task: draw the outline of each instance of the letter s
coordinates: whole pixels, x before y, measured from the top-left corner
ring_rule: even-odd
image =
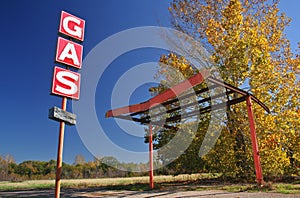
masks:
[[[65,78],[63,77],[68,77],[72,79],[77,82],[79,78],[78,76],[70,72],[64,71],[59,71],[56,75],[56,79],[61,83],[71,88],[68,89],[63,87],[56,85],[55,90],[64,94],[68,95],[72,95],[76,93],[77,93],[78,89],[77,85],[73,82],[68,80]]]

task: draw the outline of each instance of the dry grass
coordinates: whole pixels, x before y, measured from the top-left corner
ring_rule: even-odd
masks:
[[[141,184],[145,184],[149,183],[149,179],[148,175],[143,177],[137,177],[115,178],[111,178],[89,179],[67,179],[69,180],[62,179],[61,183],[63,187],[78,188],[85,187],[94,187],[117,186],[124,185]],[[29,180],[31,181],[15,182],[0,182],[0,190],[5,190],[26,189],[39,189],[54,188],[55,184],[55,180]],[[172,176],[171,175],[165,176],[155,176],[154,179],[155,183],[172,182],[176,182],[195,181],[199,179],[215,178],[219,175],[209,174],[193,174],[189,175],[185,174],[184,175]]]
[[[205,181],[214,180],[220,176],[220,174],[194,174],[190,175],[184,174],[186,175],[170,176],[155,176],[154,179],[156,188],[161,190],[168,189],[180,189],[184,191],[191,190],[191,191],[214,190],[225,190],[229,192],[257,192],[261,191],[266,192],[276,192],[290,194],[300,194],[300,184],[279,184],[281,183],[273,184],[267,188],[259,188],[254,184],[242,184],[218,183],[205,183]],[[110,178],[90,179],[76,179],[62,180],[62,188],[92,188],[97,187],[114,190],[129,190],[140,191],[149,190],[149,179],[148,175],[143,177]],[[0,191],[9,191],[31,189],[53,189],[55,186],[55,180],[29,180],[31,181],[15,182],[0,182]]]

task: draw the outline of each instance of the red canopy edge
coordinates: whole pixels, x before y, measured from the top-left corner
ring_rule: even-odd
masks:
[[[204,80],[206,78],[210,75],[210,71],[208,70],[204,70],[190,78],[166,90],[158,95],[157,95],[145,102],[138,104],[131,105],[111,110],[107,111],[105,115],[106,118],[111,117],[137,112],[144,111],[150,108],[150,107],[154,107],[170,99],[174,98],[189,89],[197,85],[201,84]]]

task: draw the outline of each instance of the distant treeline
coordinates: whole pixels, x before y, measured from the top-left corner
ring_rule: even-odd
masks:
[[[141,164],[127,163],[120,163],[113,157],[104,157],[100,159],[95,158],[93,161],[85,162],[83,155],[77,155],[73,164],[63,163],[62,178],[65,179],[72,179],[93,178],[116,177],[122,177],[143,176],[148,175],[148,169],[149,165],[140,163]],[[8,155],[4,157],[0,156],[0,181],[21,181],[25,180],[46,179],[55,179],[56,169],[56,160],[51,160],[47,162],[41,161],[34,161],[30,160],[17,164],[12,156]],[[121,166],[127,170],[132,170],[138,168],[140,172],[123,171],[112,167],[107,165],[109,160],[109,164],[117,163]],[[160,171],[156,171],[156,174],[163,174]],[[164,173],[169,174],[168,171]]]
[[[86,162],[82,155],[77,155],[73,164],[63,163],[62,173],[61,177],[64,179],[76,179],[99,178],[127,177],[144,176],[148,176],[149,167],[149,163],[122,163],[113,157],[94,158],[94,160]],[[0,181],[22,181],[27,180],[50,179],[55,179],[56,175],[56,162],[54,159],[47,162],[43,161],[36,161],[30,160],[17,164],[12,155],[7,155],[5,156],[0,156]],[[240,180],[250,182],[255,180],[255,173],[252,166],[248,168],[252,170],[251,174],[246,173],[239,175],[231,171],[229,166],[226,169],[222,166],[215,167],[214,163],[209,164],[204,161],[196,161],[196,159],[190,158],[190,162],[180,163],[180,162],[184,161],[183,157],[189,157],[186,155],[180,157],[168,165],[154,171],[154,175],[175,175],[182,174],[205,173],[221,173],[223,179],[229,179]],[[276,178],[294,176],[300,176],[300,171],[296,172],[286,172],[275,174],[264,174],[265,177]]]

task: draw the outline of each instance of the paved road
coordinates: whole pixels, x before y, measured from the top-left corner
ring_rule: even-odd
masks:
[[[112,197],[116,197],[145,198],[155,197],[164,198],[176,198],[174,197],[181,198],[193,197],[224,198],[300,198],[300,194],[296,195],[292,195],[276,193],[265,193],[261,192],[251,193],[246,192],[232,193],[224,191],[218,190],[193,191],[181,191],[176,190],[172,191],[173,190],[163,191],[118,191],[106,190],[93,188],[91,189],[62,189],[61,193],[61,197]],[[27,191],[0,192],[0,197],[41,197],[39,198],[48,197],[54,197],[54,190],[25,190]]]

